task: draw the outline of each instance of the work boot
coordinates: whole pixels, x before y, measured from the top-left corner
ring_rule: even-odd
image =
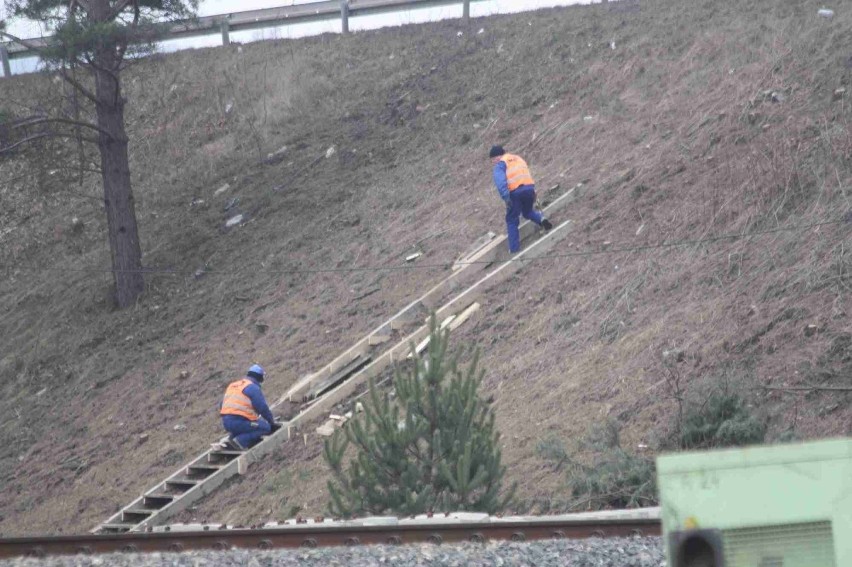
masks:
[[[242,451],[246,450],[246,447],[242,446],[235,438],[231,438],[226,442],[229,449],[233,450]]]
[[[551,230],[553,227],[552,223],[547,219],[546,218],[542,218],[541,225],[544,230],[547,231]]]

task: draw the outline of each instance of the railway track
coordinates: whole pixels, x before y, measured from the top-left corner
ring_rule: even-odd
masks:
[[[168,526],[141,533],[95,534],[43,537],[0,538],[0,559],[23,556],[40,557],[59,555],[95,555],[113,553],[179,552],[197,550],[307,548],[380,544],[395,545],[422,543],[484,542],[488,540],[524,541],[542,539],[576,539],[598,537],[658,536],[662,533],[658,507],[644,510],[533,517],[491,517],[485,514],[463,513],[406,519],[382,517],[351,521],[309,520],[292,520],[281,524],[237,529],[219,525]]]

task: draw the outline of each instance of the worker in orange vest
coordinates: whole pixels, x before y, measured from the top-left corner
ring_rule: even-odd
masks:
[[[519,223],[521,214],[525,218],[541,226],[546,230],[552,229],[552,223],[541,214],[533,208],[536,198],[535,185],[526,162],[519,156],[505,152],[502,146],[496,145],[491,148],[489,155],[493,166],[493,179],[499,194],[506,204],[506,220],[509,250],[511,254],[520,251]]]
[[[223,425],[229,436],[226,447],[237,450],[245,450],[257,443],[264,436],[281,427],[276,423],[259,385],[263,382],[265,373],[261,365],[253,364],[244,378],[232,382],[226,389],[220,411]]]

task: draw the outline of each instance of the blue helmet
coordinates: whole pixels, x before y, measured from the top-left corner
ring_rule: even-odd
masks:
[[[265,373],[263,368],[259,364],[254,364],[248,369],[247,376],[255,379],[259,382],[263,382]]]

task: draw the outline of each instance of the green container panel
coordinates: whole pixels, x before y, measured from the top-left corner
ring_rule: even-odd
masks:
[[[721,530],[727,567],[852,567],[852,438],[796,444],[662,455],[658,458],[657,468],[663,526],[667,541],[669,533],[697,528]]]

